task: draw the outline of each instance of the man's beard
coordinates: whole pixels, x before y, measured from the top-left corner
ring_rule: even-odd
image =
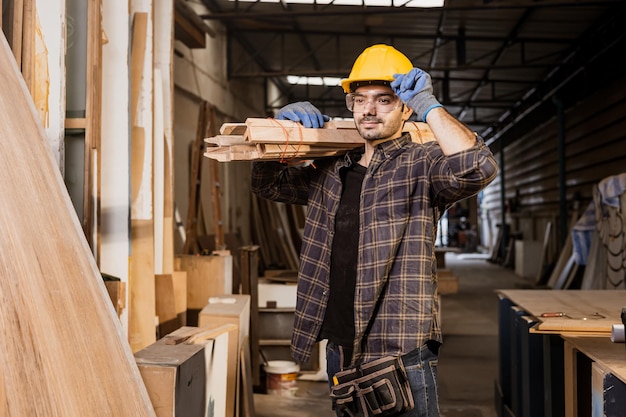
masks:
[[[356,126],[361,136],[366,140],[373,141],[381,139],[384,132],[384,128],[383,121],[375,116],[365,116],[359,120]],[[361,126],[361,122],[375,122],[379,123],[379,127],[374,129],[366,129]]]

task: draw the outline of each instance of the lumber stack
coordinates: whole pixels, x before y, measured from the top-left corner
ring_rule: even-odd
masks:
[[[220,134],[206,139],[205,157],[222,162],[249,160],[271,160],[286,161],[294,159],[313,159],[341,155],[352,149],[362,146],[364,142],[356,129],[353,121],[347,120],[326,122],[323,128],[305,128],[300,124],[293,121],[258,118],[249,118],[243,123],[224,123],[220,129]],[[426,123],[418,123],[410,122],[405,124],[405,131],[411,132],[414,141],[421,143],[436,140]]]

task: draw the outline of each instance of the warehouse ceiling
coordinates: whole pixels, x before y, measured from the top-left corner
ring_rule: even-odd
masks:
[[[273,3],[220,0],[195,0],[202,2],[211,12],[202,19],[224,23],[228,34],[228,67],[230,79],[252,78],[270,80],[280,87],[285,102],[308,100],[332,117],[352,117],[344,105],[344,95],[340,87],[294,85],[287,82],[287,76],[346,78],[355,59],[365,47],[377,43],[391,44],[406,54],[416,66],[430,72],[436,95],[449,111],[481,135],[496,150],[517,137],[525,130],[556,114],[556,103],[574,103],[613,78],[625,74],[626,1],[620,0],[571,1],[561,0],[446,0],[444,7],[427,9],[406,6],[407,2],[394,0],[394,6],[349,6],[329,0],[312,4],[292,3],[279,0]],[[278,107],[280,103],[268,103],[268,113]]]

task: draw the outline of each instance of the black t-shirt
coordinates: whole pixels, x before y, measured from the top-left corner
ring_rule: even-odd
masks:
[[[352,349],[354,338],[354,297],[356,282],[356,267],[358,259],[360,194],[366,168],[355,163],[350,167],[343,169],[341,173],[343,184],[343,189],[340,203],[335,220],[335,233],[331,250],[330,285],[330,292],[329,299],[320,336],[348,349]]]

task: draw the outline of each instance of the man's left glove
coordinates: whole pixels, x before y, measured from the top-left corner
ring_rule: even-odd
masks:
[[[399,98],[411,108],[416,114],[418,120],[426,122],[427,113],[434,108],[443,107],[438,101],[433,94],[433,89],[430,75],[426,72],[418,68],[414,68],[406,74],[394,74],[394,81],[389,85]]]
[[[280,120],[288,120],[301,123],[304,127],[311,128],[322,128],[325,121],[329,121],[330,117],[321,113],[316,107],[306,100],[305,102],[298,102],[286,105],[277,112],[275,119]]]

